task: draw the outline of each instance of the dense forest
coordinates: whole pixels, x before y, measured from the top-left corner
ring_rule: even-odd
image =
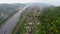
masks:
[[[41,13],[38,17],[41,22],[41,24],[39,25],[41,25],[39,30],[38,33],[39,34],[60,34],[60,6],[58,7],[52,7],[44,9],[43,13],[42,11]]]

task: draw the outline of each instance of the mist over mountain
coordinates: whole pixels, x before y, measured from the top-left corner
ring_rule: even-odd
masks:
[[[46,7],[54,6],[49,4],[43,3],[28,3],[28,5],[37,6],[48,6]]]
[[[25,6],[25,4],[17,3],[10,4],[4,3],[2,4],[0,4],[0,8],[3,7],[13,7],[11,8],[16,7]]]
[[[4,4],[0,4],[0,14],[1,12],[5,13],[9,13],[9,11],[16,9],[20,7],[26,7],[24,6],[29,5],[31,7],[48,7],[53,6],[53,5],[42,3],[29,3],[25,4],[21,3],[15,3],[11,4],[3,3]]]
[[[0,4],[0,13],[4,13],[7,14],[13,12],[13,10],[15,10],[21,7],[24,7],[25,5],[26,4],[16,3],[10,4],[4,3],[2,4]]]

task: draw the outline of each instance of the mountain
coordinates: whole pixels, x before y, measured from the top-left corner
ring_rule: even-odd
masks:
[[[16,3],[10,4],[4,3],[2,4],[0,4],[0,13],[4,13],[7,14],[14,11],[11,10],[14,10],[20,7],[24,7],[25,5],[26,4]]]
[[[49,4],[43,3],[28,3],[28,5],[33,6],[43,6],[47,7],[54,6]]]

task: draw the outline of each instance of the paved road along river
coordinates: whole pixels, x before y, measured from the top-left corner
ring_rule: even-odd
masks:
[[[14,15],[9,19],[8,19],[4,25],[0,30],[0,34],[11,34],[12,31],[15,25],[17,24],[19,15],[22,14],[20,13],[24,11],[22,10],[24,10],[29,6],[25,6],[25,7]]]

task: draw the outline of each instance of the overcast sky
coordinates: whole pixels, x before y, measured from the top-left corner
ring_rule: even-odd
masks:
[[[54,5],[60,5],[60,0],[0,0],[0,3],[26,3],[37,2],[42,3],[46,3]]]

